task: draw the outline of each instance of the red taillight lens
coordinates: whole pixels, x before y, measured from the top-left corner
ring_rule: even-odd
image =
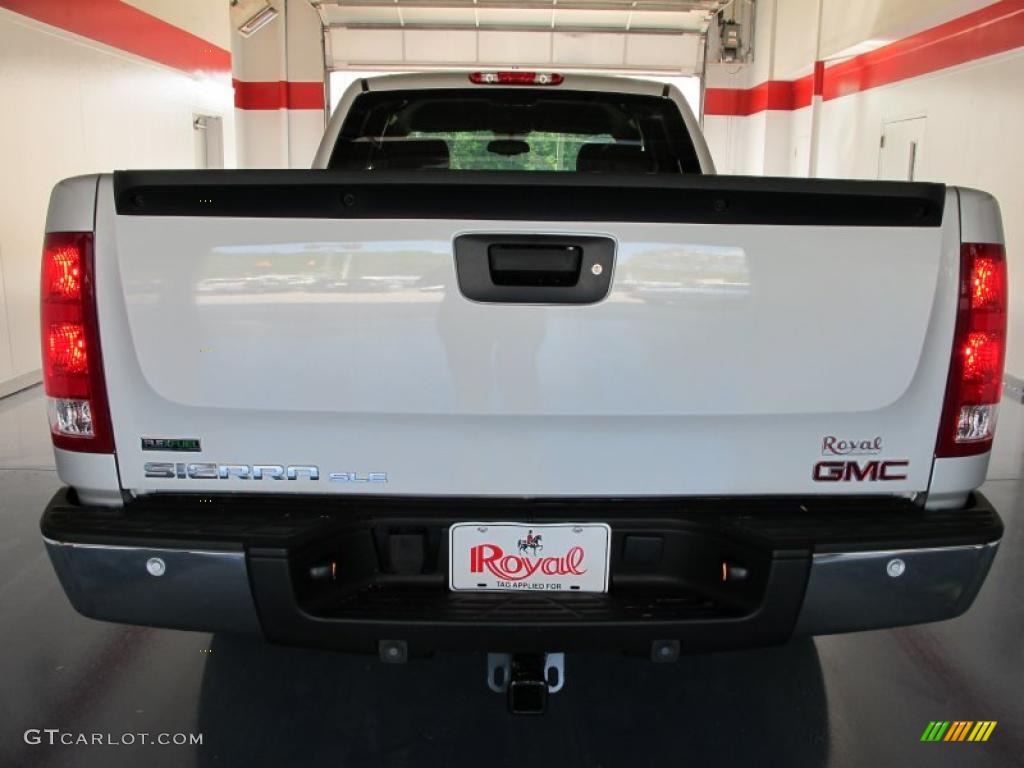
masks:
[[[51,377],[66,375],[88,375],[87,347],[84,327],[79,323],[59,322],[61,323],[50,323],[47,329],[46,360]]]
[[[76,301],[80,299],[81,293],[81,251],[77,244],[60,244],[55,242],[52,247],[47,250],[43,265],[42,289],[45,295],[55,300],[67,299]]]
[[[980,251],[984,246],[969,246],[976,249],[971,267],[970,289],[971,293],[971,310],[984,310],[993,309],[997,310],[1001,307],[1005,307],[1006,297],[1006,276],[1005,263],[1002,252],[997,259]]]
[[[969,400],[985,403],[997,402],[1000,394],[1000,382],[1002,366],[1003,341],[1000,335],[984,332],[971,331],[968,335],[966,342],[959,352],[963,359],[963,370],[962,379]]]
[[[45,237],[41,283],[41,322],[44,386],[47,397],[53,443],[62,449],[99,453],[113,453],[113,442],[101,363],[93,274],[92,233],[51,233]]]
[[[525,71],[501,71],[499,72],[476,72],[469,75],[470,81],[475,84],[504,85],[529,85],[556,86],[564,83],[564,76],[557,73],[531,72]]]
[[[936,454],[940,458],[981,454],[990,450],[994,432],[997,408],[1001,395],[1006,342],[1007,308],[1007,281],[1004,246],[997,244],[962,244],[959,302],[951,364]]]

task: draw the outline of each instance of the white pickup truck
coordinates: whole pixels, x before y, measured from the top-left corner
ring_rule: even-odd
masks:
[[[45,383],[58,471],[64,483],[41,520],[46,546],[72,605],[88,617],[137,624],[262,635],[274,642],[378,653],[385,661],[454,648],[522,654],[612,648],[670,661],[683,651],[781,643],[792,637],[936,621],[965,612],[982,585],[1003,530],[999,517],[982,495],[1001,387],[1008,296],[998,204],[983,192],[934,184],[716,176],[696,120],[674,87],[637,80],[515,71],[379,77],[356,82],[334,113],[312,171],[129,171],[67,179],[52,192],[42,270],[42,331]],[[540,684],[518,656],[492,680]]]

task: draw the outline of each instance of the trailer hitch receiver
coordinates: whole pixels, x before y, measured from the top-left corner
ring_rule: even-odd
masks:
[[[563,653],[489,653],[488,658],[488,686],[497,693],[506,693],[509,710],[512,714],[541,714],[546,711],[548,696],[562,689],[565,681]]]

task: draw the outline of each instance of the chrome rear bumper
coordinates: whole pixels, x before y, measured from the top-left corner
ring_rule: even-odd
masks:
[[[60,542],[44,538],[46,548],[62,586],[74,608],[83,615],[100,620],[198,631],[261,634],[254,601],[248,578],[245,551],[210,551],[102,545]]]
[[[969,608],[979,591],[997,551],[999,541],[981,545],[864,552],[817,554],[813,556],[807,588],[793,635],[815,635],[857,631],[939,621],[961,615]]]
[[[668,640],[692,651],[775,644],[795,636],[857,631],[938,621],[960,615],[971,606],[991,566],[1003,529],[999,516],[979,493],[961,510],[934,513],[907,506],[848,500],[848,504],[747,500],[684,504],[676,500],[545,502],[394,500],[336,503],[325,499],[300,508],[293,499],[224,498],[197,514],[187,497],[156,499],[119,510],[81,506],[63,489],[53,498],[41,522],[46,548],[69,601],[83,615],[101,620],[188,630],[261,635],[277,643],[372,653],[381,641],[406,641],[411,652],[438,650],[640,650]],[[612,527],[611,587],[607,595],[463,594],[446,590],[446,531],[453,521],[485,515],[496,520],[530,519],[602,520]],[[741,562],[746,581],[723,583],[722,564]],[[313,577],[323,562],[337,562],[337,578]],[[419,553],[401,562],[398,554]]]

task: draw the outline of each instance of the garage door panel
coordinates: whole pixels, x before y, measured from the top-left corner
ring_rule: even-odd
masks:
[[[564,9],[558,8],[553,15],[556,28],[607,28],[624,30],[630,22],[630,11],[602,11],[571,9]]]
[[[399,62],[403,60],[403,51],[402,32],[398,30],[376,30],[337,28],[331,30],[331,46],[336,66],[348,63],[363,62],[369,63],[382,62]]]
[[[392,25],[396,26],[400,25],[402,20],[397,7],[382,6],[328,6],[324,10],[330,10],[330,24],[341,26],[346,25],[365,24]]]
[[[403,24],[408,25],[417,25],[453,27],[473,27],[475,23],[474,9],[470,6],[465,8],[435,7],[403,7],[401,12]]]
[[[703,12],[654,12],[639,8],[541,6],[514,8],[483,4],[453,3],[440,6],[402,1],[393,5],[321,6],[321,15],[329,29],[328,69],[353,70],[381,68],[476,67],[510,66],[621,70],[689,76],[697,71],[701,34],[708,17]]]
[[[408,59],[428,63],[471,63],[477,61],[477,49],[476,32],[469,30],[464,31],[446,30],[406,30],[405,35],[405,55]]]
[[[628,67],[656,67],[671,66],[687,72],[692,72],[696,68],[699,54],[699,40],[697,36],[656,35],[630,34],[627,39],[625,62]]]
[[[578,33],[556,33],[552,37],[553,63],[580,66],[621,67],[625,59],[625,34],[600,34],[599,39],[595,41],[595,35]]]
[[[480,55],[482,61],[493,64],[513,62],[529,65],[547,65],[551,63],[551,44],[550,35],[530,32],[480,31]]]
[[[521,8],[523,9],[489,8],[480,7],[478,11],[480,26],[485,27],[516,27],[521,28],[525,27],[550,28],[552,17],[552,10]]]

